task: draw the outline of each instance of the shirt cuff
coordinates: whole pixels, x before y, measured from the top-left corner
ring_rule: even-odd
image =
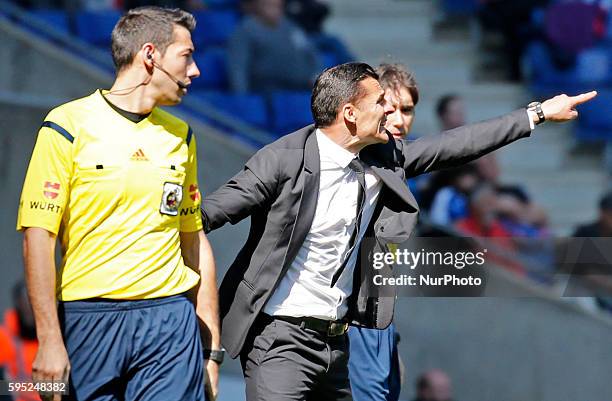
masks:
[[[534,130],[535,126],[534,117],[537,117],[537,115],[534,111],[530,110],[527,110],[527,113],[531,130]]]

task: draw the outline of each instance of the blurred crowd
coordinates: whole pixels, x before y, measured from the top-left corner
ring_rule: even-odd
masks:
[[[577,93],[597,89],[600,95],[590,104],[580,109],[581,117],[573,130],[575,141],[575,150],[584,151],[599,157],[603,150],[603,166],[608,174],[612,176],[612,117],[608,111],[612,105],[612,21],[610,13],[612,2],[605,0],[442,0],[445,18],[452,21],[456,16],[467,17],[477,26],[475,40],[480,44],[483,76],[496,71],[509,81],[524,82],[536,97],[543,99],[558,93]]]
[[[151,1],[133,0],[18,0],[17,4],[27,9],[38,10],[66,10],[70,20],[75,12],[118,12],[145,5],[183,8],[196,14],[211,11],[234,12],[239,20],[215,21],[204,19],[199,23],[216,25],[225,22],[229,23],[228,40],[217,44],[227,48],[229,57],[233,62],[226,65],[230,91],[238,92],[267,93],[276,90],[310,90],[315,78],[325,67],[351,61],[353,56],[344,44],[337,38],[326,33],[323,28],[323,23],[330,13],[330,8],[325,2],[318,0],[155,0]],[[215,26],[202,26],[202,35],[217,35]],[[72,29],[70,21],[67,27],[79,36],[78,28]]]
[[[599,202],[599,214],[594,221],[578,225],[568,238],[562,239],[554,236],[549,225],[548,213],[543,206],[534,201],[528,190],[522,184],[503,182],[502,170],[498,162],[496,151],[473,162],[458,168],[439,171],[410,180],[409,184],[421,207],[423,220],[419,234],[423,236],[458,235],[477,238],[478,245],[494,250],[489,256],[489,260],[515,274],[552,289],[559,285],[559,273],[570,273],[574,283],[580,283],[581,290],[573,294],[589,300],[580,302],[591,309],[612,312],[611,304],[612,282],[609,269],[611,262],[602,255],[602,260],[592,260],[597,251],[591,243],[593,239],[612,236],[612,192],[605,194]],[[435,109],[441,130],[449,130],[466,124],[466,105],[459,94],[448,94],[439,99]],[[580,244],[580,256],[570,264],[567,260],[567,248],[577,246],[576,238],[587,237],[585,242]],[[569,290],[561,288],[564,296],[569,296]]]

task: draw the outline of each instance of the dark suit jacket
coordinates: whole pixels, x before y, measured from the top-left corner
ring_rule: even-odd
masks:
[[[223,186],[203,200],[202,213],[206,232],[219,228],[228,222],[234,224],[251,215],[251,227],[247,241],[223,279],[220,289],[220,312],[222,320],[222,342],[233,358],[239,354],[251,326],[296,256],[311,226],[317,204],[320,168],[319,152],[314,127],[310,126],[285,136],[261,149],[248,161],[243,169]],[[360,247],[359,260],[355,269],[353,293],[349,300],[348,318],[351,324],[372,328],[386,328],[392,320],[395,294],[373,294],[360,273],[361,260],[369,261],[372,251],[386,251],[388,243],[401,243],[407,240],[415,225],[419,208],[405,181],[409,177],[438,169],[460,165],[530,134],[530,126],[526,111],[522,109],[502,117],[411,141],[394,140],[391,136],[388,143],[367,146],[360,153],[360,157],[384,183],[377,205],[365,236],[374,238],[373,245],[367,249]],[[384,268],[384,274],[391,275],[389,268]]]

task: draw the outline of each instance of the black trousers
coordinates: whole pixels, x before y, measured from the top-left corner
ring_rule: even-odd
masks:
[[[303,328],[296,324],[273,318],[262,314],[254,324],[240,357],[246,384],[247,401],[331,401],[335,400],[352,401],[348,372],[349,347],[347,334],[334,337],[328,337],[316,331]]]

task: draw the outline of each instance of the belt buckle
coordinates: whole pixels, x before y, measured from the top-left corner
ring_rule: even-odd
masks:
[[[330,337],[334,337],[342,335],[348,330],[348,323],[347,323],[330,322],[329,327],[328,325],[327,336]]]

